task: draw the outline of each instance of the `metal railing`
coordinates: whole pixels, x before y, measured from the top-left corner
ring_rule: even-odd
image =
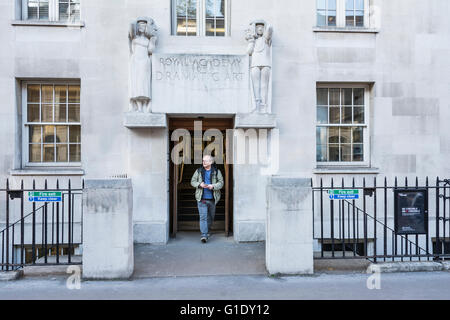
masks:
[[[345,184],[343,178],[338,186],[333,178],[328,186],[324,186],[322,178],[318,187],[313,187],[313,211],[314,239],[320,247],[320,253],[315,254],[317,259],[350,259],[361,258],[368,259],[374,262],[381,261],[413,261],[432,260],[450,258],[450,221],[449,217],[450,199],[450,180],[441,180],[437,177],[435,185],[430,186],[428,176],[425,180],[425,185],[420,185],[417,177],[412,185],[408,185],[408,181],[406,177],[403,185],[399,185],[399,180],[395,177],[393,186],[388,184],[389,179],[385,178],[382,185],[378,185],[375,177],[369,187],[364,177],[362,183],[356,184],[354,177],[350,183]],[[422,190],[429,201],[426,210],[424,231],[413,234],[401,234],[396,230],[395,203],[395,190],[416,191]],[[329,190],[349,190],[358,190],[359,197],[354,199],[335,199],[329,196]]]
[[[10,188],[9,180],[6,180],[6,189],[0,189],[0,193],[5,195],[4,206],[0,206],[1,219],[0,223],[5,225],[0,229],[1,271],[16,270],[27,266],[77,264],[82,263],[73,259],[76,250],[82,243],[82,189],[71,188],[71,180],[68,180],[67,188],[61,188],[57,179],[55,189],[49,189],[46,179],[44,183],[44,188],[38,189],[34,180],[31,189],[25,189],[23,179],[18,189]],[[53,199],[32,197],[29,193],[46,192],[57,192],[60,196]]]

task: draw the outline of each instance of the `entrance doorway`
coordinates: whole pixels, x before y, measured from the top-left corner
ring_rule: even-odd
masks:
[[[181,231],[195,231],[199,232],[199,217],[195,195],[195,190],[190,183],[192,177],[196,170],[202,166],[202,164],[194,164],[194,121],[202,121],[202,135],[207,130],[212,129],[216,129],[221,131],[223,135],[223,164],[215,164],[221,172],[224,178],[224,186],[221,191],[222,195],[221,199],[216,207],[215,220],[211,228],[213,232],[224,232],[227,237],[232,233],[233,174],[233,166],[226,163],[226,147],[225,138],[227,129],[233,129],[233,119],[227,118],[216,118],[212,119],[196,118],[171,118],[169,121],[169,143],[170,153],[178,142],[171,141],[172,133],[177,129],[185,129],[189,131],[191,136],[191,164],[187,163],[182,163],[177,165],[170,161],[170,232],[172,237],[176,237],[177,233]],[[202,155],[205,148],[210,142],[208,141],[203,141],[202,146]],[[212,156],[218,156],[213,153]]]

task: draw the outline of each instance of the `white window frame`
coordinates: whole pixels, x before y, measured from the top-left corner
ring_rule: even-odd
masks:
[[[316,20],[315,25],[316,23],[317,28],[334,28],[357,29],[365,29],[370,28],[370,10],[371,0],[364,0],[364,26],[346,26],[346,0],[336,0],[336,26],[318,26],[317,15],[318,9],[317,5],[318,1],[315,0],[315,14]]]
[[[59,16],[59,0],[49,0],[49,19],[47,20],[42,20],[38,19],[35,21],[41,21],[58,22],[60,21]],[[22,20],[34,21],[36,19],[28,19],[28,0],[21,0],[22,2]],[[77,22],[81,21],[82,1],[84,0],[80,0],[80,14],[79,12],[80,17],[79,21],[75,21]],[[70,19],[67,21],[61,21],[70,23]]]
[[[230,4],[231,0],[225,0],[225,36],[206,36],[206,7],[205,0],[197,0],[197,12],[196,16],[197,26],[197,31],[196,36],[199,36],[211,38],[224,38],[230,36],[229,28],[230,24]],[[177,21],[176,4],[176,0],[171,0],[171,4],[172,34],[173,36],[184,37],[190,37],[186,35],[177,35]]]
[[[30,125],[50,125],[55,126],[60,125],[64,126],[75,125],[79,125],[81,128],[81,100],[80,103],[80,122],[56,122],[48,123],[38,122],[40,123],[32,122],[28,122],[28,108],[27,85],[79,85],[81,90],[81,85],[79,81],[24,81],[21,86],[22,92],[22,163],[22,167],[26,168],[49,167],[47,168],[56,167],[60,168],[62,167],[66,167],[70,168],[82,166],[82,162],[29,162],[29,129]],[[80,141],[80,148],[82,148],[82,144]]]
[[[370,86],[367,84],[336,83],[335,83],[317,83],[316,89],[327,88],[327,89],[364,88],[364,101],[365,105],[364,112],[364,124],[326,124],[318,123],[317,118],[317,89],[315,94],[315,138],[318,126],[319,127],[363,127],[363,140],[364,160],[357,162],[330,162],[332,161],[322,162],[317,161],[317,140],[315,139],[315,159],[317,168],[326,167],[370,167],[370,136],[371,132],[370,125]]]

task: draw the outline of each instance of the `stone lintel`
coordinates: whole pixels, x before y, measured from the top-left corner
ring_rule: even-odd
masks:
[[[167,123],[166,114],[158,113],[131,112],[127,112],[129,113],[125,113],[124,120],[124,126],[131,129],[136,128],[167,128]]]
[[[235,123],[235,128],[237,129],[241,128],[244,129],[248,128],[265,129],[271,129],[276,128],[277,124],[276,118],[276,114],[256,113],[246,113],[244,114],[236,114]]]

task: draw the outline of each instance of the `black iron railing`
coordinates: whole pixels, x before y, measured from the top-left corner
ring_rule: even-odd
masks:
[[[9,180],[6,180],[6,189],[0,189],[0,193],[5,195],[4,207],[0,207],[0,213],[5,212],[0,217],[4,217],[0,223],[4,222],[4,227],[0,230],[1,270],[5,271],[19,269],[29,265],[44,265],[81,264],[81,262],[73,260],[75,249],[82,244],[82,188],[72,188],[70,179],[67,184],[67,188],[60,188],[59,180],[56,181],[55,188],[49,189],[46,179],[44,183],[44,188],[38,189],[34,180],[31,189],[25,189],[23,181],[18,189],[10,188]],[[42,192],[51,192],[58,192],[60,196],[48,201],[46,198],[30,199],[29,193]]]
[[[314,239],[320,247],[320,253],[316,254],[316,258],[323,259],[347,259],[364,258],[375,262],[380,261],[415,261],[443,259],[450,258],[449,211],[450,205],[450,180],[441,180],[437,177],[435,185],[430,185],[427,177],[424,185],[419,185],[419,178],[415,179],[413,185],[409,185],[406,177],[403,185],[399,185],[399,180],[395,177],[393,186],[388,184],[389,179],[385,178],[382,185],[378,185],[376,177],[369,186],[364,177],[358,185],[353,177],[352,182],[346,184],[342,178],[339,185],[335,184],[335,179],[331,179],[330,184],[325,186],[322,178],[318,187],[313,187],[313,207]],[[420,232],[408,234],[399,233],[395,225],[395,191],[399,192],[415,190],[425,193],[427,200],[424,230]],[[349,190],[358,190],[359,195],[358,199],[335,199],[329,196],[330,190]]]

